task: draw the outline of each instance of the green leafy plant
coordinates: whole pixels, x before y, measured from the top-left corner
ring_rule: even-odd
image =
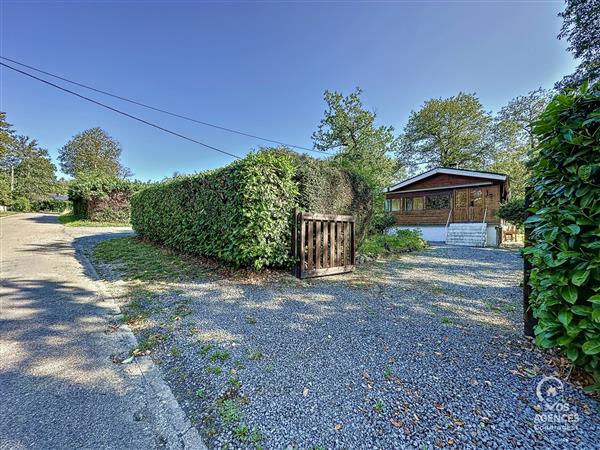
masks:
[[[54,212],[61,213],[65,211],[70,208],[70,202],[63,200],[51,198],[46,199],[38,200],[32,203],[32,210],[38,212]]]
[[[595,389],[600,388],[600,165],[598,150],[600,146],[600,82],[591,87],[585,84],[579,89],[556,95],[533,128],[539,139],[539,145],[533,157],[531,182],[534,189],[532,201],[532,215],[524,223],[532,227],[532,244],[523,251],[532,264],[530,279],[531,290],[530,304],[538,321],[535,330],[537,344],[545,348],[560,346],[571,361],[589,371],[596,379]]]
[[[508,201],[501,204],[498,210],[498,217],[514,225],[518,228],[522,228],[527,212],[525,207],[524,200],[519,198],[515,199],[512,199]]]
[[[362,243],[359,249],[359,253],[368,256],[374,257],[387,254],[401,253],[411,251],[423,249],[427,247],[427,243],[423,240],[419,231],[415,230],[398,230],[394,235],[386,235],[382,234],[367,237]]]
[[[23,212],[27,212],[31,211],[32,207],[30,201],[25,197],[19,197],[14,201],[13,208],[16,211]]]
[[[132,181],[117,177],[94,174],[81,174],[69,184],[68,194],[73,206],[73,216],[78,219],[90,219],[95,221],[128,223],[130,214],[130,198],[133,193],[149,185],[139,181]]]

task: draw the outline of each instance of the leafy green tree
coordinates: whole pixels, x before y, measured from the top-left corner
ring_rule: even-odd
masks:
[[[558,15],[563,18],[563,25],[557,38],[567,40],[569,44],[568,50],[572,52],[574,57],[581,61],[575,72],[557,83],[556,87],[560,89],[579,86],[585,78],[591,83],[600,80],[600,0],[567,0],[565,10]]]
[[[528,172],[527,165],[528,155],[538,144],[536,135],[533,131],[533,124],[539,117],[544,110],[550,99],[549,92],[540,88],[530,92],[526,95],[517,97],[501,108],[494,121],[493,131],[496,148],[491,162],[487,169],[493,171],[507,174],[510,178],[511,191],[513,198],[524,198]]]
[[[360,96],[362,92],[359,87],[347,97],[338,92],[325,91],[324,99],[327,104],[327,108],[317,130],[312,137],[316,148],[323,151],[338,150],[332,159],[341,166],[362,176],[369,184],[380,192],[398,178],[401,168],[393,156],[398,147],[398,139],[394,135],[394,128],[390,126],[379,126],[375,125],[376,113],[364,109]]]
[[[120,144],[106,132],[100,128],[96,127],[84,131],[76,135],[65,145],[59,151],[59,159],[61,168],[63,172],[72,176],[76,177],[82,174],[94,174],[112,177],[126,177],[131,176],[130,170],[122,165],[120,161],[122,150]]]
[[[56,185],[55,166],[51,161],[49,157],[35,156],[37,157],[28,158],[22,161],[15,169],[15,195],[27,197],[31,201],[39,200],[54,192]]]
[[[479,169],[483,168],[490,157],[493,149],[490,126],[492,122],[491,115],[483,109],[482,105],[475,94],[458,93],[458,95],[445,99],[433,99],[426,101],[423,107],[417,112],[413,111],[404,130],[398,155],[400,160],[413,168],[413,172],[416,168],[453,167]]]
[[[14,136],[6,154],[0,161],[0,167],[9,176],[14,176],[14,189],[13,196],[19,196],[26,197],[32,201],[42,198],[48,194],[53,193],[56,180],[55,172],[56,168],[52,162],[47,150],[39,147],[37,141],[26,136]]]
[[[4,172],[0,172],[0,205],[10,205],[12,202],[12,195],[10,187],[10,183],[8,175]]]
[[[13,140],[14,131],[12,130],[12,126],[6,120],[6,112],[0,112],[0,159],[4,158],[8,152]]]

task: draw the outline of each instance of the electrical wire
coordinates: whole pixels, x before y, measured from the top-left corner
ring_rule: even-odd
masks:
[[[105,108],[155,128],[210,149],[232,157],[237,159],[241,159],[241,157],[227,151],[218,148],[181,134],[135,116],[95,100],[43,79],[2,62],[0,62],[0,65],[22,74],[36,80],[78,97]]]
[[[211,127],[232,133],[289,147],[323,154],[324,151],[317,150],[297,145],[289,144],[280,141],[262,137],[249,133],[225,127],[202,121],[183,115],[156,107],[134,100],[93,87],[43,70],[0,55],[0,59],[2,59],[18,65],[69,83],[92,91],[118,99],[126,102],[165,114],[199,124]]]

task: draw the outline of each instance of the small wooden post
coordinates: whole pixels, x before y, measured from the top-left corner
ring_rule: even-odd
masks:
[[[527,255],[523,255],[523,310],[524,334],[525,336],[534,337],[534,328],[537,323],[537,321],[533,315],[533,310],[531,309],[529,300],[531,293],[531,289],[529,284],[529,280],[531,269],[531,264],[530,259]],[[528,210],[531,205],[531,190],[529,187],[526,192],[524,205],[526,210],[525,218],[529,218],[530,214]],[[531,228],[528,224],[524,224],[524,249],[531,244],[530,240]]]
[[[298,250],[298,208],[295,208],[293,214],[292,222],[291,239],[291,247],[292,257],[296,259],[299,257]],[[297,260],[292,269],[292,275],[299,276],[298,267],[299,265]]]

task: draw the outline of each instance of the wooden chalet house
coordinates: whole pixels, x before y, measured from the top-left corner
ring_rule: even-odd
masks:
[[[502,229],[502,222],[498,215],[499,204],[509,198],[509,184],[507,175],[497,173],[441,167],[433,169],[389,187],[385,194],[386,209],[392,213],[396,222],[395,229],[420,229],[425,240],[456,245],[481,246],[496,246],[501,243]]]

